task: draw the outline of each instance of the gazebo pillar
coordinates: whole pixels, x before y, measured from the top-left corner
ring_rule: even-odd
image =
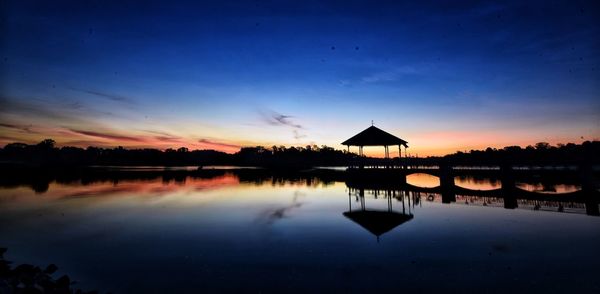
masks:
[[[404,152],[405,156],[405,161],[404,164],[406,169],[408,165],[408,158],[407,147],[406,144],[404,150],[406,151]]]
[[[386,145],[384,145],[384,167],[386,168],[388,167],[389,151],[388,146]]]
[[[401,146],[400,144],[398,147],[398,166],[401,166],[402,159],[402,155]]]

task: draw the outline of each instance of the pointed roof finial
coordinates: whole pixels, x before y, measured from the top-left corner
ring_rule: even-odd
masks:
[[[371,124],[372,122],[372,126],[374,126],[374,121],[372,119]]]

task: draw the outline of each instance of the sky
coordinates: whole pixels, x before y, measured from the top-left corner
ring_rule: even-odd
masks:
[[[458,151],[515,145],[525,146],[544,141],[553,144],[600,139],[600,3],[596,1],[508,1],[501,3],[466,1],[263,1],[118,1],[0,1],[0,147],[11,142],[35,143],[50,137],[60,146],[80,146],[214,149],[233,153],[243,146],[287,146],[326,145],[345,150],[341,142],[373,124],[409,142],[408,152],[414,156],[442,155]],[[383,156],[383,148],[365,148],[366,155]]]

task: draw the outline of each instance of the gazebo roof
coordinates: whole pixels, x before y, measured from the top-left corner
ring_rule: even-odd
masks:
[[[413,216],[394,212],[363,210],[358,211],[352,211],[344,212],[343,215],[356,223],[378,237],[385,233],[390,231],[401,224],[410,220],[414,217]]]
[[[381,146],[400,145],[404,145],[406,148],[408,142],[397,137],[378,128],[374,126],[370,126],[370,127],[343,142],[342,145],[355,146]]]

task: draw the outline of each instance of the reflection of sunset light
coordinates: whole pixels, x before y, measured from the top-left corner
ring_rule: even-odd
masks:
[[[490,190],[497,189],[501,187],[500,181],[493,180],[488,178],[480,179],[476,179],[472,177],[454,177],[455,185],[465,188],[475,190]]]
[[[285,180],[281,179],[266,178],[257,182],[241,182],[236,175],[228,173],[224,175],[212,178],[203,178],[185,177],[180,180],[159,178],[140,180],[100,181],[83,184],[76,182],[67,184],[54,182],[50,183],[46,192],[37,194],[30,188],[22,187],[0,190],[0,203],[22,203],[33,204],[42,201],[66,200],[97,201],[122,201],[129,197],[133,197],[146,200],[151,200],[152,203],[174,200],[181,203],[187,203],[201,201],[220,196],[220,190],[252,190],[255,194],[254,200],[265,197],[275,187],[280,191],[288,191],[292,193],[298,189],[313,189],[332,186],[343,187],[343,183],[325,183],[318,179]],[[231,201],[226,198],[219,198],[219,201]]]
[[[224,187],[230,187],[239,185],[238,178],[230,174],[209,179],[186,177],[184,181],[180,182],[173,180],[165,181],[161,178],[150,180],[124,180],[117,182],[104,181],[81,185],[82,184],[64,184],[53,182],[49,184],[48,191],[42,194],[36,195],[32,190],[24,188],[20,188],[13,190],[6,190],[4,195],[13,195],[20,200],[32,197],[47,199],[60,199],[79,198],[100,197],[104,198],[118,196],[136,194],[136,195],[159,196],[166,194],[184,190],[190,192],[196,191],[211,190]]]
[[[421,173],[415,173],[417,174],[412,174],[407,176],[406,179],[409,184],[420,187],[436,187],[440,185],[440,181],[438,177],[432,175]]]
[[[577,185],[571,185],[563,184],[553,185],[546,187],[540,183],[530,184],[532,183],[516,183],[516,187],[529,191],[552,194],[557,193],[568,193],[577,191],[581,189],[581,187]]]

